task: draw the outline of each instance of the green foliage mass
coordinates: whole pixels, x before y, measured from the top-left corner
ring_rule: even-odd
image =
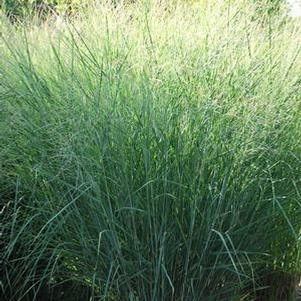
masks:
[[[229,7],[226,2],[203,10],[199,3],[168,5],[164,3],[139,4],[116,6],[105,4],[87,9],[82,16],[74,19],[56,18],[50,22],[27,24],[22,30],[1,18],[0,62],[0,300],[27,301],[47,300],[45,296],[53,296],[53,300],[66,300],[66,290],[71,291],[71,301],[188,301],[289,300],[285,294],[300,270],[301,162],[301,27],[297,20],[271,18],[269,23],[253,21],[257,7],[243,1]],[[60,287],[64,287],[64,297],[58,297],[46,290]]]

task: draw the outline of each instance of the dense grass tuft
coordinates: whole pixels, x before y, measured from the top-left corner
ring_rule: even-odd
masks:
[[[266,296],[267,286],[275,283],[277,287],[268,289],[270,300],[276,300],[288,279],[293,279],[300,270],[298,246],[300,236],[301,106],[300,24],[281,17],[270,17],[265,23],[256,19],[256,7],[236,2],[230,6],[225,4],[208,8],[200,4],[137,4],[114,6],[105,4],[95,7],[69,22],[53,18],[42,25],[30,24],[19,30],[1,19],[2,36],[0,44],[0,150],[1,248],[2,267],[0,289],[7,300],[46,300],[46,295],[56,300],[71,293],[71,300],[145,301],[252,300],[256,294]]]

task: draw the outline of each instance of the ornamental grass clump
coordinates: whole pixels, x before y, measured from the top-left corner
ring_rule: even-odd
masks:
[[[3,20],[0,48],[0,120],[1,284],[2,300],[87,300],[132,301],[251,300],[258,296],[269,296],[274,301],[286,288],[287,279],[293,279],[300,271],[299,253],[300,219],[301,130],[300,81],[301,68],[298,19],[294,21],[272,17],[265,24],[256,19],[256,7],[237,1],[230,6],[225,4],[204,9],[200,4],[137,3],[120,5],[102,4],[88,9],[69,21],[52,20],[38,25],[31,23],[22,29],[14,27]]]

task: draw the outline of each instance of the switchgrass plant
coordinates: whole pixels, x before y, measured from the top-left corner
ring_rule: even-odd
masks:
[[[230,5],[225,3],[205,8],[201,3],[139,3],[114,5],[107,3],[91,7],[71,21],[52,19],[42,25],[30,24],[18,29],[2,21],[0,51],[0,119],[1,273],[2,300],[69,300],[85,300],[132,301],[253,300],[257,298],[277,300],[283,292],[287,294],[299,271],[301,140],[300,73],[300,23],[284,18],[270,18],[268,24],[256,20],[256,7],[237,1]]]

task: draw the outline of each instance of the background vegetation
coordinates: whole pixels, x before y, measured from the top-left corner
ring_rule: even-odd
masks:
[[[52,14],[68,14],[77,12],[83,9],[84,6],[90,3],[91,4],[97,1],[81,0],[0,0],[0,9],[7,14],[12,21],[22,21],[25,19],[31,18],[37,14],[41,17],[46,17]]]
[[[92,0],[26,0],[0,0],[0,8],[13,20],[19,20],[19,21],[34,15],[37,13],[41,15],[46,15],[56,13],[74,13],[79,11],[83,9],[87,4],[100,3],[106,1]],[[257,10],[260,15],[263,16],[278,13],[281,6],[286,1],[282,0],[253,0]],[[200,2],[207,5],[215,2],[213,1],[201,0]],[[119,2],[115,0],[111,2],[116,4]],[[130,2],[134,2],[130,0],[125,2],[132,3]]]
[[[300,270],[300,215],[301,133],[300,24],[285,17],[270,17],[266,23],[256,18],[258,5],[237,1],[231,4],[205,6],[200,3],[139,3],[114,5],[106,3],[88,7],[72,20],[52,18],[41,24],[34,21],[20,28],[13,26],[3,15],[1,19],[0,62],[0,129],[1,271],[0,284],[1,300],[106,300],[110,301],[259,300],[288,300]]]

